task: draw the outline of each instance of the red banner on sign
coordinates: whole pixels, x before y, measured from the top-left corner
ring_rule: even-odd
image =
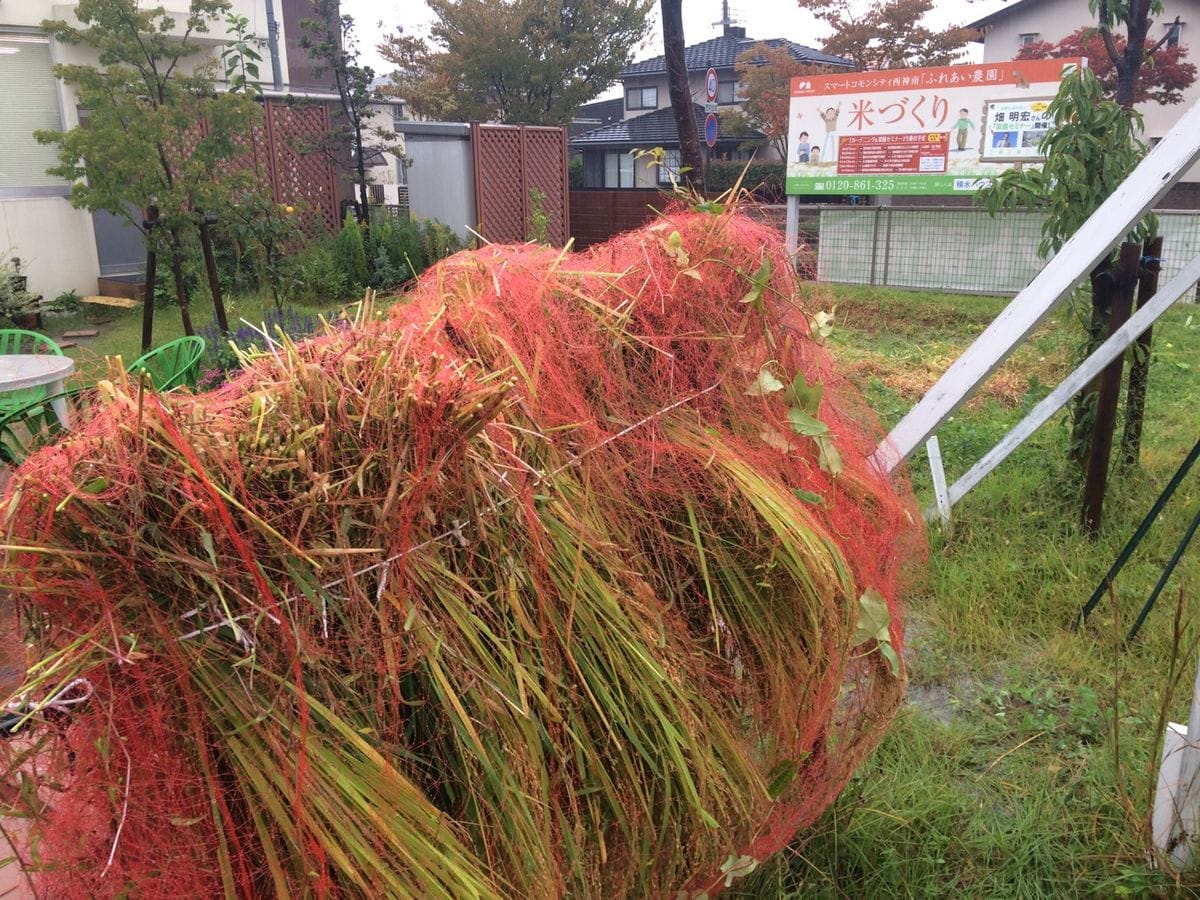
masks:
[[[839,174],[943,174],[947,172],[949,134],[944,132],[882,135],[849,135],[841,137],[838,144],[837,168]]]

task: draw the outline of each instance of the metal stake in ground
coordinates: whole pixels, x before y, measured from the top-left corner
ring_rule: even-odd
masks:
[[[1122,438],[1122,463],[1127,466],[1136,465],[1139,458],[1147,388],[1152,337],[1152,329],[1148,329],[1139,336],[1133,351],[1128,383],[1125,420]],[[1144,306],[1157,291],[1161,262],[1163,238],[1159,235],[1146,245],[1141,270],[1137,303],[1137,308]]]
[[[1084,490],[1083,517],[1086,530],[1093,537],[1099,532],[1123,370],[1124,353],[1105,368],[1098,379],[1098,396],[1088,456],[1087,473]],[[1122,245],[1118,261],[1113,270],[1114,286],[1108,333],[1109,338],[1126,323],[1132,312],[1133,299],[1142,253],[1142,244],[1127,242]]]

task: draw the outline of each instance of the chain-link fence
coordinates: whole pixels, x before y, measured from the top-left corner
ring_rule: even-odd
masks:
[[[799,228],[801,262],[819,281],[965,293],[1012,295],[1024,288],[1046,262],[1038,254],[1043,216],[1037,212],[1005,211],[993,216],[983,209],[964,207],[801,206]],[[1200,251],[1200,211],[1159,211],[1160,225],[1164,240],[1162,279],[1169,279]]]

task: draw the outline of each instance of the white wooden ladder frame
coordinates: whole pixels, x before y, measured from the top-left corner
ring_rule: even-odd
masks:
[[[1010,355],[1160,199],[1200,157],[1200,102],[1193,105],[1130,175],[952,365],[877,447],[871,459],[878,469],[888,474],[924,443],[928,446],[939,515],[947,518],[952,507],[1107,364],[1116,357],[1200,278],[1200,258],[1194,259],[1160,289],[1152,302],[1143,307],[961,478],[947,489],[936,430],[1008,359]],[[788,247],[795,248],[798,210],[794,197],[789,198]]]

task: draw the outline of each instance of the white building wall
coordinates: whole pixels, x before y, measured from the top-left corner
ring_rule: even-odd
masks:
[[[69,289],[85,294],[96,292],[99,266],[91,213],[73,208],[66,194],[69,186],[63,183],[63,196],[46,196],[43,190],[40,196],[13,196],[10,190],[0,197],[0,256],[20,257],[31,290],[50,298]],[[77,24],[74,13],[77,3],[52,0],[0,0],[0,32],[39,32],[42,21],[55,18]],[[268,31],[266,2],[272,2],[277,24],[282,22],[281,0],[231,0],[233,13],[247,17],[251,32],[265,41]],[[97,64],[96,55],[87,49],[50,41],[52,62],[70,64]],[[69,130],[79,124],[75,91],[58,82],[59,113],[62,128]],[[223,23],[214,23],[210,33],[192,37],[215,53],[227,35]],[[184,0],[163,0],[162,5],[176,17],[181,35],[188,5]],[[269,48],[263,46],[259,77],[269,86],[272,78]],[[287,82],[285,41],[279,40],[283,81]]]
[[[22,273],[28,276],[30,289],[50,300],[64,291],[74,290],[80,293],[94,293],[99,269],[91,213],[73,208],[67,198],[61,197],[0,200],[0,255],[20,258]]]
[[[635,87],[657,87],[657,110],[671,106],[667,76],[663,74],[655,76],[644,76],[626,79],[624,83],[624,99],[625,103],[624,118],[628,119],[654,111],[652,109],[630,109],[628,105],[628,90]],[[693,102],[703,105],[707,100],[703,72],[691,72],[689,76],[689,86]],[[718,78],[733,78],[733,70],[720,74]],[[722,106],[722,109],[733,109],[733,105]]]
[[[624,118],[629,119],[655,111],[651,109],[629,109],[628,104],[629,88],[658,87],[656,110],[671,106],[668,87],[667,76],[664,74],[656,76],[644,76],[626,79],[624,83]],[[693,102],[703,106],[707,100],[705,81],[706,72],[691,72],[689,76],[689,87]],[[758,162],[777,161],[781,158],[770,143],[758,149],[755,157]],[[720,83],[735,77],[734,69],[718,71],[718,79]],[[718,110],[718,118],[724,113],[739,109],[739,104],[721,104]],[[655,187],[654,183],[643,185],[639,174],[638,179],[638,187]]]
[[[1041,0],[1013,10],[985,29],[983,62],[1011,60],[1018,55],[1022,34],[1037,34],[1038,39],[1054,43],[1082,27],[1095,24],[1097,18],[1088,10],[1088,0]],[[1157,39],[1165,33],[1166,27],[1178,15],[1183,24],[1181,43],[1189,49],[1187,60],[1200,66],[1200,0],[1164,0],[1164,15],[1157,17],[1149,38]],[[1184,111],[1200,100],[1200,78],[1183,93],[1184,101],[1171,107],[1147,102],[1136,106],[1144,118],[1146,139],[1159,139],[1166,134]],[[1196,166],[1183,178],[1187,181],[1200,181],[1200,166]]]

